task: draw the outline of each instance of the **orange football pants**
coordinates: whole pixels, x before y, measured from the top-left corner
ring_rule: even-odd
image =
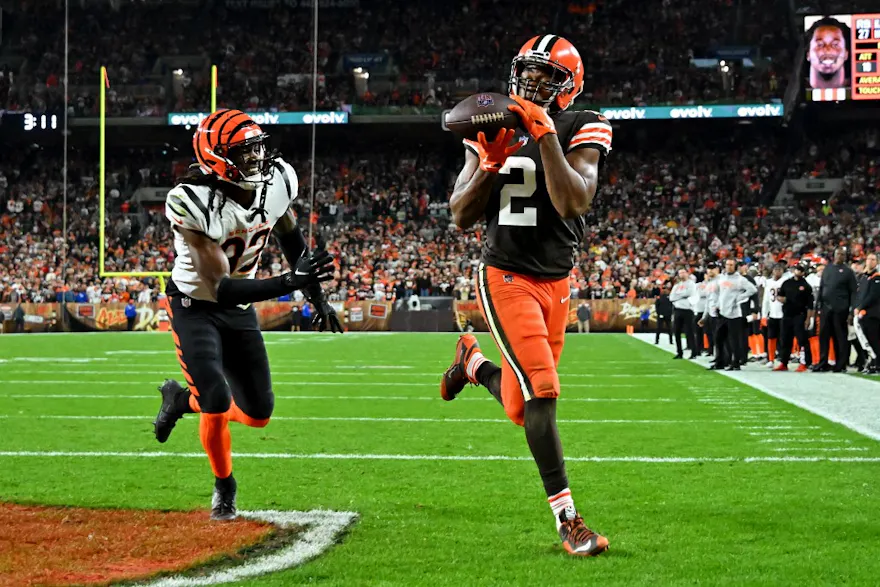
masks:
[[[525,402],[533,398],[556,398],[561,392],[557,368],[564,344],[564,336],[569,317],[569,280],[565,278],[557,280],[540,279],[487,266],[481,264],[478,274],[478,304],[503,359],[501,382],[502,402],[509,418],[518,425],[523,426]]]

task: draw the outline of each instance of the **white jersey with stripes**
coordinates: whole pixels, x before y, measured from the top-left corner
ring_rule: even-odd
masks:
[[[253,279],[258,268],[261,253],[269,241],[273,227],[286,212],[297,197],[298,183],[296,173],[290,164],[278,158],[273,165],[273,174],[271,180],[257,189],[253,203],[247,210],[231,199],[223,200],[223,195],[215,191],[212,202],[211,194],[212,188],[204,185],[180,184],[169,191],[166,200],[166,215],[173,228],[182,227],[205,235],[219,244],[229,259],[231,277],[237,279]],[[188,245],[179,231],[174,230],[175,259],[172,275],[174,283],[182,294],[198,300],[215,301],[214,292],[205,283],[195,270]]]

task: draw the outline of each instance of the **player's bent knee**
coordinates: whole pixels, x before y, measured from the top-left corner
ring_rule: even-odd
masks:
[[[257,420],[265,420],[265,423],[261,427],[266,425],[274,410],[275,397],[273,392],[270,390],[260,395],[259,401],[255,402],[248,415]]]
[[[217,390],[216,389],[208,393],[203,392],[199,397],[199,405],[202,413],[211,414],[219,414],[226,413],[230,408],[232,403],[231,394],[226,390],[221,389]]]
[[[560,391],[559,377],[555,371],[546,370],[548,371],[541,371],[531,376],[530,380],[535,397],[540,398],[553,399],[558,398]]]
[[[505,411],[509,419],[515,424],[519,426],[524,426],[524,405],[521,401],[514,404],[504,404]]]

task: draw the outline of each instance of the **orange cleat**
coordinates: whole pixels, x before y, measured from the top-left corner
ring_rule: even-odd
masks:
[[[799,373],[806,372],[809,370],[805,364],[799,364],[799,365],[795,371]]]
[[[466,370],[468,362],[474,353],[480,349],[479,344],[475,337],[471,334],[465,334],[460,337],[457,343],[454,361],[443,375],[440,384],[440,393],[443,400],[450,401],[454,399],[464,388],[469,383],[477,383],[468,378]]]
[[[788,368],[786,364],[782,363],[778,364],[773,370],[775,372],[787,372]]]

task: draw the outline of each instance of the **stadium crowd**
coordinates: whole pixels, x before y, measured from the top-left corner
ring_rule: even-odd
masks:
[[[698,268],[713,260],[730,256],[766,265],[777,259],[794,262],[810,254],[825,256],[842,241],[851,243],[856,254],[880,247],[877,155],[872,155],[877,135],[864,131],[817,143],[806,142],[789,169],[789,177],[822,177],[839,173],[845,178],[843,187],[832,199],[783,210],[769,210],[760,199],[777,160],[778,146],[769,135],[749,142],[744,131],[727,135],[711,144],[670,144],[660,152],[615,151],[606,163],[602,185],[588,218],[587,233],[579,264],[571,276],[574,298],[653,297],[681,263]],[[311,222],[315,241],[338,256],[338,277],[327,285],[333,299],[401,299],[413,294],[474,298],[471,278],[479,254],[480,227],[462,233],[450,223],[447,201],[460,161],[456,156],[389,153],[320,157],[316,166],[314,211],[309,208],[310,165],[305,160],[290,160],[300,175],[301,194],[295,206],[305,227]],[[74,154],[69,162],[68,235],[62,234],[63,213],[59,158],[45,152],[34,149],[5,153],[0,161],[0,301],[65,299],[114,300],[154,297],[159,293],[154,279],[101,279],[96,275],[99,216],[95,169],[88,154]],[[132,195],[139,186],[171,186],[174,171],[186,168],[151,156],[149,151],[115,152],[107,179],[105,268],[109,271],[167,271],[174,261],[171,233],[161,203],[140,203]],[[263,254],[260,277],[280,273],[286,265],[279,250],[271,245]]]
[[[458,0],[448,3],[414,1],[397,11],[388,11],[378,0],[361,0],[323,9],[319,20],[317,109],[338,109],[344,104],[371,106],[448,106],[478,88],[505,86],[511,58],[526,39],[551,29],[584,47],[585,89],[581,103],[636,105],[721,100],[764,101],[780,97],[784,74],[791,68],[786,28],[777,25],[787,14],[779,7],[757,9],[757,1],[734,3],[729,0],[656,2],[635,10],[627,0],[578,0],[549,2],[481,0]],[[160,116],[169,111],[207,110],[210,91],[210,63],[219,65],[219,103],[264,110],[296,110],[310,107],[313,59],[311,14],[306,8],[290,8],[283,2],[227,2],[149,2],[121,5],[110,1],[107,11],[73,4],[70,11],[70,112],[82,116],[95,116],[98,66],[106,65],[111,81],[107,107],[109,116]],[[64,29],[63,5],[54,0],[19,0],[6,7],[1,48],[6,65],[0,68],[0,104],[10,110],[61,109],[63,100],[64,38],[54,32]],[[730,60],[732,75],[722,75],[717,65],[695,66],[693,58],[715,58],[717,49],[727,46],[751,46],[755,67],[742,67]],[[357,87],[350,71],[366,56],[371,78]]]

